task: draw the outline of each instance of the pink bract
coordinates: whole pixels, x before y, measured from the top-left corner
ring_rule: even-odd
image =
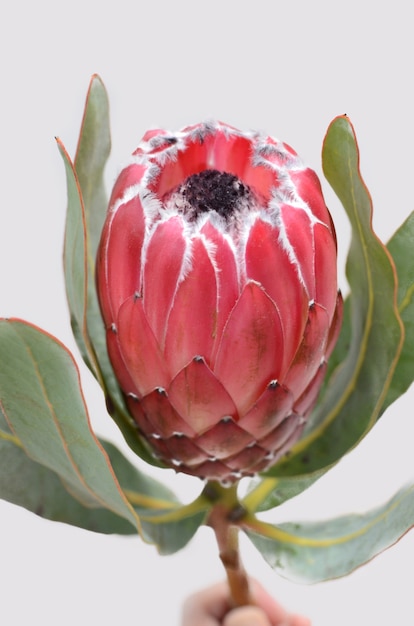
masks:
[[[206,479],[230,482],[261,471],[276,463],[298,440],[321,387],[328,357],[339,333],[343,303],[337,289],[335,232],[316,174],[305,166],[289,145],[255,132],[244,132],[222,123],[203,123],[172,133],[162,130],[148,131],[114,185],[97,260],[97,289],[107,333],[108,352],[120,386],[139,431],[159,458],[171,468]]]

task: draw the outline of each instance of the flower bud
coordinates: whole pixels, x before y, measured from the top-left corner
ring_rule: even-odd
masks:
[[[162,462],[177,470],[207,479],[229,482],[260,472],[277,462],[299,438],[321,387],[328,357],[338,335],[341,318],[341,299],[337,292],[336,243],[334,228],[316,175],[287,144],[255,132],[243,132],[222,123],[206,123],[187,127],[175,134],[162,130],[148,132],[115,183],[98,253],[97,288],[107,334],[107,346],[113,369],[139,431]]]

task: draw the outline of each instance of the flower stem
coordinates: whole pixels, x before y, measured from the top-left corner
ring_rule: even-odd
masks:
[[[240,509],[235,489],[232,487],[223,495],[213,507],[208,518],[208,524],[213,530],[215,534],[219,550],[219,555],[225,569],[231,597],[234,606],[237,607],[252,604],[247,573],[244,568],[240,557],[238,535],[239,529],[237,525],[237,513]]]

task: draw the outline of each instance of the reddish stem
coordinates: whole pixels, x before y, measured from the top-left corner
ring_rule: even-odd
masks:
[[[233,604],[237,607],[252,604],[247,573],[242,564],[239,551],[238,533],[239,529],[231,519],[231,511],[227,505],[219,502],[213,508],[210,514],[208,522],[209,526],[214,530],[219,550],[219,555],[225,569],[227,576],[228,583]]]

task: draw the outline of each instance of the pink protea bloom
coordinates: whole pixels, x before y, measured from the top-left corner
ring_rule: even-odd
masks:
[[[323,381],[327,358],[340,330],[341,302],[337,287],[335,231],[316,174],[304,165],[289,145],[255,132],[244,133],[223,123],[205,123],[184,128],[175,134],[162,130],[147,132],[114,186],[98,254],[97,287],[107,334],[108,352],[119,383],[137,427],[157,456],[174,469],[203,478],[230,482],[266,469],[287,452],[300,436]]]

